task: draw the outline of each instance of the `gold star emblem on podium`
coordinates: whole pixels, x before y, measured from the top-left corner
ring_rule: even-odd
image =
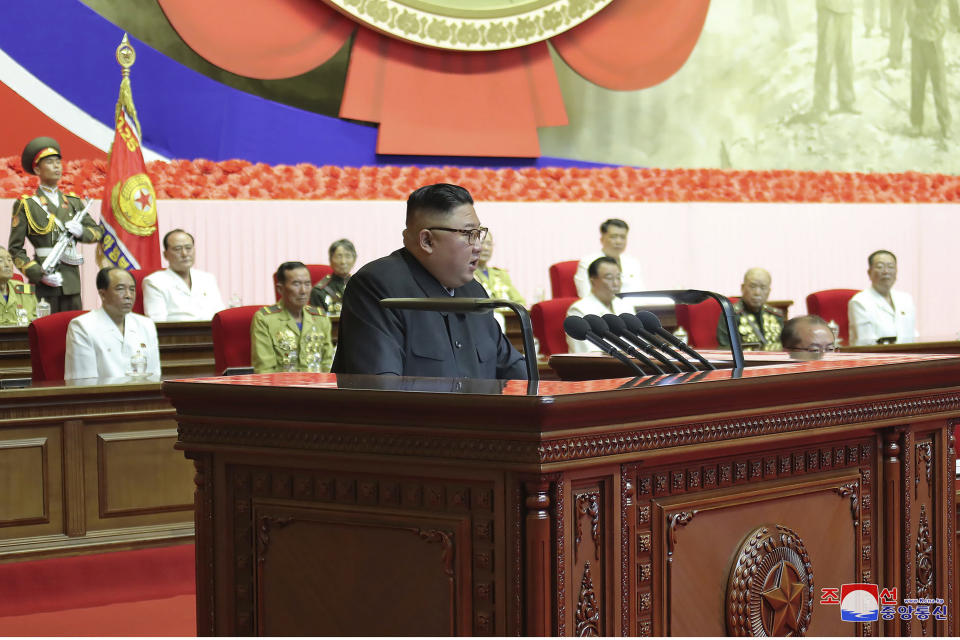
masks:
[[[777,636],[792,635],[799,631],[799,616],[803,603],[803,593],[804,585],[795,567],[790,562],[782,561],[773,569],[776,573],[774,587],[762,592],[763,601],[773,610],[772,627],[769,631],[770,635]]]

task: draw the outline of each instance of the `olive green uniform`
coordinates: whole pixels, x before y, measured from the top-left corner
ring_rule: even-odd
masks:
[[[474,272],[474,276],[477,281],[481,283],[491,298],[506,299],[519,304],[524,305],[525,303],[524,299],[514,286],[507,271],[503,269],[492,267],[488,267],[485,269],[478,269]]]
[[[313,353],[320,353],[320,369],[325,372],[329,371],[333,357],[331,322],[317,308],[308,305],[304,307],[301,314],[302,329],[298,327],[294,317],[279,303],[259,309],[254,315],[251,325],[251,361],[255,372],[262,373],[286,370],[287,357],[294,349],[297,353],[296,369],[309,369]]]
[[[331,315],[339,315],[342,305],[343,294],[349,277],[345,279],[335,274],[328,274],[315,285],[311,291],[310,300],[311,305],[318,308]]]
[[[51,306],[51,313],[82,308],[80,299],[81,283],[79,266],[71,265],[61,262],[57,269],[63,279],[62,287],[53,288],[39,282],[44,275],[42,267],[43,261],[63,233],[67,233],[53,218],[64,224],[85,206],[75,194],[68,194],[58,191],[60,203],[57,207],[38,189],[34,195],[23,195],[13,206],[8,249],[16,266],[36,286],[36,295],[47,300]],[[80,220],[85,230],[78,242],[92,243],[99,242],[102,236],[102,230],[88,213]],[[28,255],[24,245],[28,238],[37,255],[32,260]]]
[[[768,351],[778,351],[782,349],[780,340],[784,321],[783,313],[780,309],[764,304],[759,314],[754,313],[745,309],[742,300],[738,300],[733,306],[735,324],[739,332],[741,344],[752,343],[760,345],[759,350]],[[717,341],[720,346],[729,347],[730,343],[728,331],[722,314],[718,321],[717,334]]]
[[[17,310],[22,308],[26,314],[28,321],[33,321],[36,317],[37,298],[34,293],[34,287],[27,283],[10,280],[7,284],[7,295],[5,301],[0,295],[0,326],[18,326]]]

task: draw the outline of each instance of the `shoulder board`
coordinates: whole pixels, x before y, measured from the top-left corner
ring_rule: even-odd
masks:
[[[764,311],[770,313],[779,317],[782,317],[784,314],[783,310],[779,308],[770,305],[764,304]]]
[[[72,197],[79,198],[79,197],[76,193],[72,192],[70,192],[66,194],[67,196]]]
[[[273,305],[263,307],[260,311],[266,314],[273,314],[278,313],[283,309],[278,303]]]
[[[314,286],[317,287],[321,287],[321,288],[327,285],[330,281],[332,276],[329,274],[325,276]]]
[[[25,201],[29,200],[29,198],[33,195],[31,194],[23,194],[20,198],[20,200]]]
[[[742,300],[738,300],[732,304],[732,306],[734,313],[742,314],[743,310],[743,305]]]
[[[317,308],[310,305],[306,305],[303,310],[312,315],[319,316],[323,315]]]

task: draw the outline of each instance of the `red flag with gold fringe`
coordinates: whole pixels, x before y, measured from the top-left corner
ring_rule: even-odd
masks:
[[[115,136],[109,156],[107,176],[101,209],[101,223],[105,230],[100,247],[104,258],[114,265],[127,270],[140,269],[151,271],[160,269],[160,245],[157,228],[157,204],[155,190],[147,173],[140,144],[141,130],[133,102],[129,74],[135,55],[126,35],[117,50],[117,59],[123,68],[120,91],[115,113]]]

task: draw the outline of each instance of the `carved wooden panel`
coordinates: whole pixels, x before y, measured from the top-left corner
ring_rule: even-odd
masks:
[[[276,595],[302,587],[310,593],[340,585],[339,602],[369,612],[368,598],[376,594],[362,592],[364,579],[358,572],[351,583],[348,577],[353,566],[359,572],[376,559],[379,573],[391,575],[383,593],[406,606],[405,611],[423,614],[440,606],[443,629],[436,627],[437,621],[403,617],[403,629],[420,629],[424,635],[498,635],[504,633],[496,618],[497,596],[494,586],[502,561],[493,554],[497,535],[493,523],[496,509],[493,486],[488,484],[308,470],[280,470],[259,467],[231,466],[227,477],[232,497],[234,602],[234,618],[228,634],[251,635],[257,631],[298,634],[278,621],[287,604]],[[340,633],[390,635],[385,620],[362,620],[352,615],[353,625]],[[309,571],[298,573],[303,566],[332,565],[337,569],[326,582]],[[309,635],[337,634],[329,627],[311,626]],[[332,523],[345,519],[356,526],[345,528]],[[440,584],[445,595],[438,602]],[[300,565],[285,554],[300,558]],[[450,597],[451,578],[455,594]]]
[[[97,464],[99,517],[112,517],[151,513],[193,510],[193,488],[192,465],[173,447],[177,436],[176,429],[149,429],[151,430],[101,433],[97,434]]]
[[[256,572],[257,634],[273,636],[334,635],[392,635],[402,628],[407,633],[429,636],[467,634],[472,627],[470,600],[486,586],[479,582],[471,595],[470,520],[465,514],[425,518],[417,514],[378,513],[361,504],[346,508],[317,504],[295,507],[254,500],[253,514],[257,537]],[[377,603],[377,615],[370,615],[370,603]]]
[[[573,573],[576,588],[573,601],[576,605],[574,615],[575,626],[574,635],[581,637],[610,635],[604,632],[604,612],[606,590],[603,536],[603,498],[600,485],[578,486],[573,491],[574,554]]]
[[[0,495],[4,496],[0,501],[0,527],[7,527],[16,525],[41,524],[49,522],[49,492],[48,439],[44,437],[0,440]]]
[[[728,635],[726,613],[715,597],[719,584],[727,584],[731,571],[730,560],[750,532],[760,527],[784,526],[795,532],[808,550],[813,568],[810,582],[815,588],[871,579],[875,561],[870,550],[876,545],[873,498],[876,489],[873,440],[865,439],[784,450],[759,451],[702,462],[660,468],[640,467],[636,470],[637,502],[637,606],[638,634],[648,630],[655,635]],[[841,629],[838,609],[821,607],[807,584],[804,605],[810,613],[809,634],[849,633]],[[860,632],[873,633],[876,628],[868,624]],[[799,585],[800,575],[786,572]],[[773,584],[778,578],[764,575]],[[794,622],[801,628],[799,613]],[[660,608],[650,611],[655,601]],[[795,629],[777,627],[782,632]]]

